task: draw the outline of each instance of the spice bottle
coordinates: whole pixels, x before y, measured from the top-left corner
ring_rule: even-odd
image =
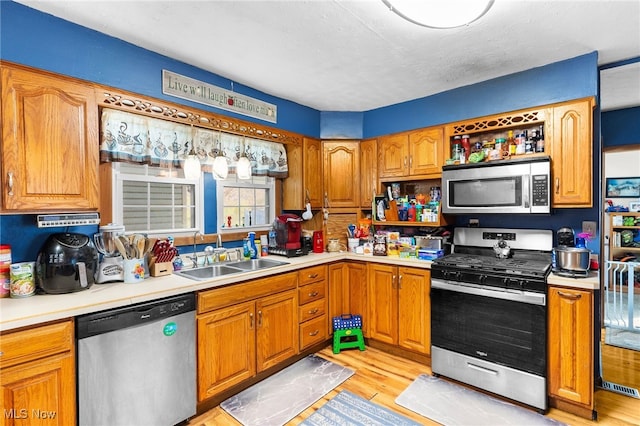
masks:
[[[471,153],[471,147],[470,142],[469,135],[462,135],[461,140],[461,145],[464,150],[464,159],[468,159]]]

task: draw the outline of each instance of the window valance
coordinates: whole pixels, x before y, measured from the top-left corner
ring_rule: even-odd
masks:
[[[280,178],[287,178],[288,172],[286,151],[283,144],[265,141],[209,129],[186,125],[111,109],[104,108],[102,112],[100,158],[101,162],[111,162],[120,161],[164,167],[181,167],[185,159],[193,147],[204,171],[211,172],[214,158],[219,155],[226,156],[229,166],[229,173],[235,173],[237,161],[244,154],[251,162],[253,175],[264,175]]]

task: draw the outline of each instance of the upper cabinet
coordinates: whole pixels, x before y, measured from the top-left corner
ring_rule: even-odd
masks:
[[[592,170],[593,166],[592,141],[592,116],[593,104],[590,98],[553,107],[552,117],[552,138],[550,142],[552,162],[552,207],[593,207],[592,184]]]
[[[283,182],[283,210],[302,210],[306,208],[306,203],[309,202],[314,209],[322,208],[323,204],[322,159],[323,159],[322,144],[320,140],[308,138],[304,138],[302,144],[303,145],[287,144],[287,152],[289,175]]]
[[[22,67],[2,64],[1,74],[2,84],[2,210],[6,212],[85,210],[97,209],[99,205],[98,171],[99,163],[99,126],[98,109],[93,86],[73,79],[42,72],[36,72]]]
[[[324,175],[325,207],[332,208],[352,208],[360,206],[360,141],[323,141],[323,145],[324,161],[323,165]]]
[[[373,201],[373,195],[375,191],[377,193],[377,139],[371,139],[360,142],[360,207],[365,208],[371,208]]]
[[[447,150],[444,143],[443,128],[435,127],[381,137],[378,143],[378,175],[381,181],[397,180],[399,178],[411,179],[422,178],[431,178],[440,176]]]

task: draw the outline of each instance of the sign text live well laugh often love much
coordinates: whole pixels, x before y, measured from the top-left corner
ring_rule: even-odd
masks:
[[[266,102],[243,95],[178,74],[172,72],[167,70],[162,70],[162,92],[165,94],[196,102],[260,119],[273,123],[277,123],[277,106]]]

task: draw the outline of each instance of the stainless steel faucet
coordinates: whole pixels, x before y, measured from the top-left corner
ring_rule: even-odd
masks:
[[[201,242],[203,239],[204,241],[204,236],[202,235],[200,231],[195,231],[193,239],[193,257],[189,258],[192,260],[193,264],[192,268],[194,268],[198,267],[198,263],[197,246],[196,248],[197,243],[196,240],[198,235],[200,235]]]

